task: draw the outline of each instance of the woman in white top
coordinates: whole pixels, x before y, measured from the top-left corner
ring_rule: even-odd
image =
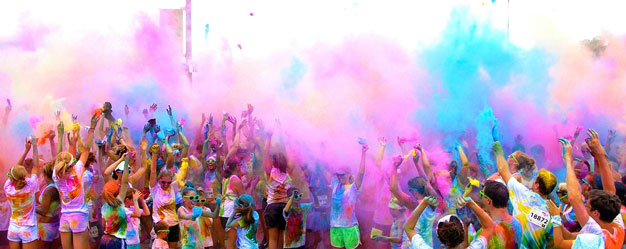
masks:
[[[16,248],[33,249],[37,248],[39,238],[37,224],[37,218],[35,214],[35,195],[39,188],[37,175],[39,172],[39,164],[35,163],[30,177],[26,177],[28,173],[26,169],[21,165],[17,165],[9,169],[8,178],[4,185],[4,189],[10,204],[12,212],[7,236],[10,248]],[[32,138],[25,143],[27,147],[33,144],[33,157],[38,158],[35,138]]]

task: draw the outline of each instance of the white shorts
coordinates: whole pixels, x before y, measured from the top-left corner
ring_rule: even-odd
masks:
[[[39,239],[38,228],[36,225],[32,226],[19,226],[15,224],[11,223],[8,230],[7,239],[14,242],[28,243]]]
[[[89,225],[88,218],[88,214],[80,212],[71,212],[67,213],[61,213],[59,232],[66,232],[79,233],[83,232],[87,230]]]

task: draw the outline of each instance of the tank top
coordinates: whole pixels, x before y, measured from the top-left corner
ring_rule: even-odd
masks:
[[[222,203],[220,207],[220,217],[226,217],[226,218],[230,217],[235,208],[234,205],[235,205],[235,201],[238,197],[238,195],[233,191],[230,183],[233,178],[239,178],[235,175],[231,175],[228,179],[224,179],[222,185],[222,194],[223,198]]]
[[[268,196],[267,201],[268,204],[279,203],[285,203],[288,201],[287,190],[292,186],[290,185],[291,179],[287,173],[280,172],[280,170],[276,168],[272,168],[270,174],[270,178],[267,185],[267,192]]]
[[[55,217],[59,215],[61,210],[60,204],[59,201],[51,201],[49,205],[49,209],[44,212],[46,213],[45,217]],[[43,200],[43,196],[47,189],[52,187],[53,188],[57,191],[56,186],[54,183],[50,183],[42,189],[39,195],[39,200],[37,201],[41,204]]]

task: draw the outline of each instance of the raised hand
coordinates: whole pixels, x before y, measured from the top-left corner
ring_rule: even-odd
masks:
[[[415,152],[416,151],[422,151],[423,150],[423,146],[422,148],[421,144],[418,144],[414,145]]]
[[[459,197],[456,202],[457,208],[461,208],[465,206],[473,201],[470,197]]]
[[[403,158],[402,155],[398,155],[392,158],[393,162],[393,164],[394,168],[398,168],[402,163],[403,162]]]
[[[154,113],[157,109],[157,107],[158,107],[156,103],[154,103],[148,108],[150,109],[150,113]]]
[[[12,109],[12,105],[10,99],[7,98],[6,100],[7,102],[7,106],[5,108],[5,113],[8,113],[6,114],[10,113]]]
[[[160,147],[158,143],[154,143],[150,148],[150,154],[154,155],[158,153],[160,151]]]
[[[143,128],[143,132],[144,134],[148,132],[149,130],[150,132],[151,126],[150,124],[145,124]]]
[[[61,112],[60,111],[56,111],[55,113],[55,117],[56,121],[59,121],[60,119]]]
[[[423,199],[424,203],[425,202],[429,205],[433,207],[437,207],[439,203],[438,198],[435,196],[428,196]]]
[[[608,132],[607,141],[609,142],[611,142],[616,138],[617,134],[616,136],[616,131],[614,130],[609,130]]]
[[[500,156],[504,157],[504,154],[502,146],[499,141],[495,141],[493,145],[493,152],[494,152],[496,156]]]
[[[148,147],[148,143],[145,138],[142,138],[142,139],[140,143],[140,147],[142,151],[146,151]]]
[[[72,114],[72,122],[75,123],[77,122],[78,116],[74,114]]]
[[[143,108],[142,113],[146,119],[150,119],[150,118],[149,114],[148,109],[144,109]]]
[[[58,132],[60,136],[64,133],[64,125],[62,121],[60,121],[57,126],[57,132]]]
[[[499,141],[499,131],[497,125],[497,119],[495,119],[493,123],[492,131],[492,135],[493,141]]]
[[[595,158],[599,158],[600,156],[604,156],[604,150],[601,144],[600,145],[599,137],[598,133],[594,130],[593,129],[589,129],[587,133],[589,137],[589,138],[585,140],[591,151],[591,153]]]
[[[227,119],[230,123],[234,125],[235,124],[237,123],[237,119],[233,116],[232,115],[228,115],[228,119]]]
[[[126,103],[126,105],[124,107],[125,116],[128,116],[130,112],[129,107]]]
[[[381,147],[386,147],[387,143],[387,141],[385,137],[380,137],[379,136],[378,141]]]
[[[369,148],[367,144],[363,144],[362,147],[362,152],[366,152]]]
[[[208,118],[209,124],[213,124],[213,116],[211,112],[209,115],[209,120]]]
[[[170,116],[172,116],[172,109],[170,105],[169,104],[166,110],[167,114]]]
[[[247,111],[248,115],[251,115],[253,113],[254,109],[253,105],[251,104],[247,104]]]
[[[32,137],[27,137],[25,140],[25,151],[30,151],[32,145],[32,141],[31,140],[33,139],[29,139]]]
[[[548,200],[548,210],[551,216],[557,216],[561,214],[562,206],[562,204],[561,203],[558,207],[552,200]]]
[[[561,143],[562,147],[562,156],[563,160],[571,160],[572,158],[572,146],[569,140],[568,140],[564,138],[559,138],[559,142]]]
[[[56,134],[55,134],[54,130],[50,130],[49,133],[49,138],[51,141],[55,138]]]
[[[90,127],[95,128],[97,124],[99,119],[98,115],[93,115],[91,119],[90,126]]]
[[[132,196],[134,200],[138,200],[142,198],[142,194],[143,195],[141,191],[135,191],[132,195]]]

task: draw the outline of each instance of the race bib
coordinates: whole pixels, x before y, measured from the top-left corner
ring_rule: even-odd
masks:
[[[543,210],[538,209],[533,207],[529,213],[528,212],[527,218],[531,223],[545,229],[550,221],[550,216],[548,212]]]

